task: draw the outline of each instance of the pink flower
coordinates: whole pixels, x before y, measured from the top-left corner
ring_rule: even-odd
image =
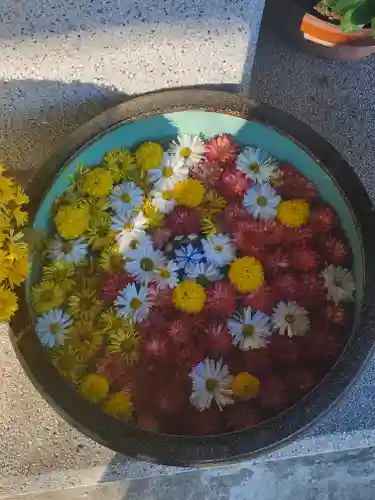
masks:
[[[142,347],[142,352],[143,350],[144,355],[154,358],[163,358],[167,356],[168,350],[167,345],[167,341],[159,338],[158,336],[151,334],[149,338],[144,343]]]
[[[119,291],[126,287],[129,283],[134,283],[134,278],[126,273],[124,270],[120,269],[120,270],[105,273],[103,278],[102,293],[103,299],[107,302],[114,302],[118,295]]]
[[[330,232],[337,221],[337,217],[335,213],[331,207],[327,206],[320,206],[312,208],[309,220],[309,225],[313,232],[324,233]]]
[[[345,309],[342,305],[336,305],[333,303],[328,303],[326,307],[325,312],[327,318],[329,322],[337,326],[341,327],[346,325],[347,321],[347,315]]]
[[[338,238],[328,236],[323,239],[321,245],[323,253],[327,261],[332,264],[337,265],[342,265],[346,263],[349,257],[349,250],[344,241]]]
[[[272,286],[274,290],[276,301],[277,302],[281,300],[295,300],[301,292],[301,285],[298,280],[293,274],[287,273],[282,273],[277,276],[274,281]]]
[[[214,188],[218,182],[221,176],[223,171],[223,167],[218,163],[214,161],[207,161],[207,160],[202,163],[197,164],[190,169],[191,176],[196,179],[200,181],[208,188]]]
[[[210,322],[204,331],[212,342],[212,347],[216,350],[224,350],[231,346],[232,342],[232,338],[229,334],[226,322],[214,321]]]
[[[208,312],[212,312],[220,316],[231,316],[235,312],[236,308],[236,294],[235,290],[232,285],[228,282],[224,281],[214,283],[216,284],[213,287],[207,290],[207,294],[206,305]]]
[[[225,231],[231,233],[234,229],[237,223],[240,221],[246,220],[249,214],[247,210],[244,207],[241,202],[237,201],[229,201],[226,207],[222,213],[223,220]]]
[[[131,369],[128,364],[124,360],[119,352],[114,352],[112,353],[108,353],[102,358],[98,360],[97,367],[97,373],[105,377],[109,382],[114,383],[129,376],[129,383],[130,381],[130,375]]]
[[[289,252],[286,252],[283,248],[279,248],[272,252],[268,251],[264,258],[264,263],[266,271],[273,275],[277,275],[281,272],[284,272],[289,270],[291,266],[291,260]]]
[[[303,246],[309,243],[313,238],[313,234],[312,229],[308,226],[302,226],[298,228],[285,228],[285,243],[298,246]]]
[[[268,314],[272,312],[273,308],[276,304],[276,300],[273,293],[272,286],[266,283],[259,289],[249,294],[244,297],[243,302],[246,307],[251,307],[258,310]]]
[[[215,136],[210,142],[206,143],[205,147],[206,151],[206,158],[210,161],[216,162],[221,165],[226,165],[231,164],[233,165],[238,154],[239,149],[238,146],[231,137],[227,134],[223,134],[220,136]]]
[[[322,278],[318,274],[311,272],[299,275],[299,281],[301,294],[299,300],[304,307],[319,307],[324,299],[326,294],[325,293],[324,283]]]
[[[164,247],[170,239],[172,236],[172,232],[170,228],[163,226],[160,227],[155,229],[152,235],[153,241],[155,248],[160,249]]]
[[[224,171],[219,182],[218,181],[217,188],[218,192],[225,198],[235,198],[242,197],[249,188],[251,183],[250,179],[242,172],[237,169],[232,169]]]
[[[263,233],[263,237],[266,244],[270,244],[273,245],[282,243],[285,239],[287,235],[285,228],[282,224],[275,220],[268,219],[266,220],[260,221],[260,229]]]
[[[294,167],[288,163],[283,165],[279,166],[280,177],[275,186],[276,190],[283,196],[289,198],[298,198],[310,200],[317,196],[317,190],[315,185],[309,181]]]
[[[180,235],[185,235],[200,232],[200,219],[198,211],[192,208],[186,207],[182,207],[178,206],[168,215],[165,222],[165,226],[169,228],[175,236]]]
[[[299,271],[313,271],[317,270],[319,264],[320,258],[319,260],[319,255],[316,251],[309,248],[300,248],[298,249],[294,249],[291,254],[291,259],[293,268]]]
[[[166,331],[168,336],[174,344],[178,345],[188,343],[191,339],[192,325],[190,321],[181,314],[181,317],[178,318],[171,321],[167,327]]]

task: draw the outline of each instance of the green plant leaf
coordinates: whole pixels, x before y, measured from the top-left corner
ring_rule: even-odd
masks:
[[[330,9],[337,14],[342,14],[346,12],[347,10],[357,8],[358,4],[363,2],[363,0],[327,0],[327,4]]]
[[[352,9],[350,9],[343,14],[341,18],[341,28],[343,32],[350,33],[355,33],[360,31],[363,27],[365,23],[359,24],[356,21],[355,11],[360,7],[356,7]]]

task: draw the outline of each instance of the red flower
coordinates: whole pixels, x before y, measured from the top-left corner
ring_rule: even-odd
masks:
[[[315,185],[309,181],[290,164],[286,164],[279,166],[280,178],[276,182],[275,189],[283,196],[289,198],[298,198],[310,200],[317,196],[317,190]]]
[[[323,239],[321,244],[323,253],[327,261],[331,264],[337,265],[341,265],[345,264],[348,260],[349,256],[349,252],[348,248],[343,240],[333,237],[327,237]]]
[[[225,415],[226,429],[233,431],[249,428],[255,426],[262,421],[261,416],[257,410],[251,407],[247,404],[234,404],[225,409]]]
[[[134,278],[128,274],[122,269],[119,270],[105,273],[103,280],[102,291],[103,299],[107,302],[114,302],[118,295],[121,290],[131,283],[134,283]]]
[[[272,275],[276,275],[282,272],[289,271],[291,264],[290,254],[282,248],[279,248],[273,252],[267,252],[264,256],[264,263],[266,271]]]
[[[299,275],[299,279],[301,294],[299,299],[301,304],[307,307],[318,307],[325,298],[325,292],[324,283],[321,277],[315,273],[308,273]]]
[[[248,219],[249,213],[243,206],[241,202],[235,201],[230,201],[222,213],[223,221],[225,226],[225,230],[231,233],[234,228],[236,223]]]
[[[160,308],[164,310],[170,306],[171,306],[171,298],[172,294],[171,290],[167,289],[163,290],[158,290],[155,284],[150,284],[148,288],[149,294],[149,298],[154,308]]]
[[[167,334],[173,343],[177,345],[182,344],[188,343],[191,339],[192,333],[192,322],[190,318],[188,318],[181,314],[179,318],[171,321],[167,327]]]
[[[98,374],[104,376],[109,382],[114,383],[120,380],[122,380],[124,384],[127,380],[131,385],[132,379],[130,375],[132,370],[129,366],[124,360],[119,352],[115,352],[111,353],[108,353],[102,358],[98,361],[96,370]]]
[[[172,236],[172,232],[170,228],[164,226],[160,226],[162,227],[156,228],[153,232],[152,237],[155,248],[160,249],[164,247],[170,239]]]
[[[313,238],[313,233],[310,227],[306,226],[302,226],[298,228],[285,228],[285,243],[288,243],[292,245],[296,245],[303,246],[309,243]]]
[[[224,171],[219,182],[218,181],[217,188],[218,192],[225,198],[235,198],[242,197],[249,188],[251,183],[250,179],[246,177],[244,173],[237,169],[232,170],[228,170]]]
[[[221,176],[223,171],[223,167],[219,163],[215,161],[205,161],[202,163],[200,163],[192,167],[190,170],[192,177],[200,181],[208,188],[214,188],[218,182]]]
[[[335,213],[331,207],[327,206],[317,206],[312,209],[309,220],[309,225],[313,232],[324,233],[330,232],[337,221],[337,217]]]
[[[232,285],[228,282],[224,281],[219,281],[221,282],[216,282],[212,288],[207,290],[206,306],[208,311],[216,314],[220,316],[231,316],[235,312],[236,308],[236,294],[235,290]]]
[[[185,235],[193,233],[200,233],[200,219],[198,211],[192,208],[187,207],[183,207],[177,206],[167,217],[165,221],[165,226],[169,228],[175,236],[180,235]]]
[[[297,298],[301,290],[301,286],[298,279],[292,274],[286,273],[282,273],[277,276],[274,281],[272,285],[274,292],[275,296],[277,297],[277,301],[284,300],[293,300]]]
[[[263,243],[255,238],[253,238],[251,233],[243,231],[236,229],[232,235],[232,239],[234,244],[238,249],[242,255],[247,256],[247,255],[252,256],[260,260],[264,255],[265,251]]]
[[[151,334],[149,338],[143,343],[142,348],[143,354],[150,357],[155,358],[164,358],[168,355],[168,350],[167,341],[160,338],[157,335]]]
[[[272,359],[274,363],[281,365],[285,365],[289,366],[294,364],[298,360],[299,354],[298,349],[295,342],[293,338],[289,338],[286,336],[274,335],[271,340],[271,342],[268,347]]]
[[[301,271],[313,271],[317,270],[319,263],[319,255],[316,251],[309,248],[297,248],[292,251],[291,256],[291,262],[294,269]]]
[[[267,377],[261,378],[260,383],[260,391],[258,396],[261,407],[265,410],[273,412],[278,412],[288,407],[289,405],[289,399],[286,393],[286,389],[281,379],[275,375],[271,375]]]
[[[220,136],[216,136],[208,143],[205,146],[206,151],[205,154],[209,162],[210,161],[216,162],[222,165],[229,164],[233,164],[235,160],[238,153],[239,147],[231,137],[227,134],[223,134]]]
[[[335,305],[335,304],[331,302],[327,304],[325,311],[326,317],[329,322],[337,326],[345,326],[347,322],[348,319],[347,314],[345,308],[341,305]]]
[[[287,233],[286,228],[282,224],[275,220],[267,219],[269,220],[260,221],[261,229],[260,229],[264,234],[264,239],[266,244],[272,244],[270,245],[279,244],[286,238]]]
[[[264,285],[259,289],[245,296],[243,300],[243,304],[248,307],[249,306],[253,308],[261,311],[265,313],[270,314],[272,311],[275,304],[275,299],[272,291],[272,287],[268,284],[264,282]]]
[[[205,332],[210,340],[211,347],[215,350],[221,351],[226,349],[231,346],[232,342],[232,337],[230,336],[226,322],[213,321],[206,326]]]

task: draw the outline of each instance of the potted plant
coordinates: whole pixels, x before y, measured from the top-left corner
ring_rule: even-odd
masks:
[[[375,4],[373,0],[297,0],[298,6],[304,10],[301,14],[300,31],[303,36],[304,45],[311,51],[320,56],[335,59],[353,60],[363,58],[375,53]]]

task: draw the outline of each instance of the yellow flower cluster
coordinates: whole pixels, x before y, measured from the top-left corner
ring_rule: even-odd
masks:
[[[101,167],[97,167],[88,170],[84,175],[83,179],[82,188],[85,194],[90,196],[99,198],[108,196],[113,187],[113,179],[110,171],[105,169]]]
[[[17,295],[14,292],[15,287],[20,286],[28,274],[28,247],[24,240],[24,236],[21,231],[22,227],[27,223],[28,215],[24,208],[29,201],[28,197],[24,192],[21,187],[16,184],[13,179],[4,175],[5,169],[0,164],[0,322],[7,322],[18,309]]]
[[[86,202],[82,204],[63,205],[59,208],[54,218],[54,220],[57,230],[61,237],[67,240],[78,238],[84,234],[89,228],[90,217],[89,206]]]
[[[228,274],[229,279],[239,292],[244,293],[248,293],[261,287],[264,282],[264,274],[262,264],[256,259],[254,257],[246,256],[235,260],[231,265]]]
[[[193,280],[185,280],[180,283],[173,291],[172,300],[174,306],[178,309],[192,314],[196,314],[200,312],[203,308],[206,300],[206,296],[204,288]]]
[[[280,222],[285,226],[294,228],[299,227],[307,223],[310,213],[310,208],[308,203],[304,200],[291,200],[287,201],[284,201],[279,204],[277,212],[277,217]]]

